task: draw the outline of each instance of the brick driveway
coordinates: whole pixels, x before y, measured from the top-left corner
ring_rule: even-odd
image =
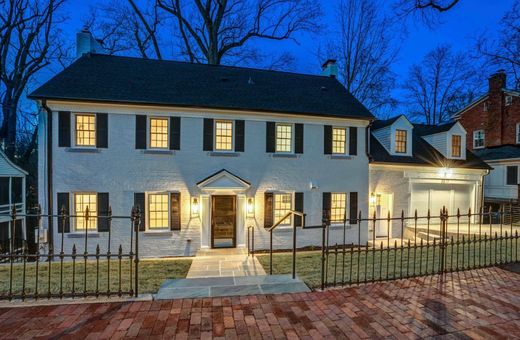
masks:
[[[349,288],[309,293],[228,298],[191,299],[170,301],[88,304],[0,309],[0,338],[61,337],[80,339],[117,338],[125,337],[208,338],[214,337],[267,339],[276,338],[375,338],[380,337],[413,338],[443,335],[461,338],[507,338],[520,337],[520,275],[496,268],[447,274],[443,280],[438,276],[381,283]]]

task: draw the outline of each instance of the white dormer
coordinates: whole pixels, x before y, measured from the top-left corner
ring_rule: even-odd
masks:
[[[372,133],[375,137],[391,155],[398,156],[412,156],[413,152],[412,147],[412,142],[413,126],[404,115],[398,117],[390,120],[388,125],[373,130]]]
[[[466,159],[466,131],[460,123],[456,122],[449,129],[421,137],[431,145],[445,157],[449,159]]]

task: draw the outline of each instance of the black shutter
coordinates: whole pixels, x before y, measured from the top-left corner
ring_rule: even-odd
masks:
[[[108,232],[109,230],[109,225],[107,215],[108,217],[109,211],[109,193],[98,193],[97,196],[97,203],[98,225],[98,231],[101,232]]]
[[[518,183],[518,166],[507,166],[507,185],[517,185]]]
[[[146,229],[145,225],[146,219],[145,197],[145,193],[134,193],[134,206],[135,208],[139,207],[140,212],[141,216],[141,222],[139,227],[139,231],[145,231]]]
[[[245,124],[244,120],[236,120],[235,123],[235,152],[244,152],[245,146]]]
[[[146,149],[147,143],[147,117],[144,115],[136,115],[136,125],[135,148],[138,149]]]
[[[170,220],[170,229],[173,230],[181,230],[181,208],[180,193],[171,193],[170,196],[171,211]]]
[[[57,193],[57,211],[58,215],[62,214],[62,209],[64,209],[65,215],[70,215],[70,208],[69,193]],[[65,218],[65,221],[59,216],[58,216],[58,232],[60,233],[64,232],[65,233],[69,233],[70,231],[70,218],[68,217]]]
[[[273,223],[273,193],[266,192],[265,194],[264,192],[264,228],[268,228],[272,227]]]
[[[325,125],[324,128],[324,154],[332,154],[332,126],[328,125]]]
[[[108,146],[108,115],[105,113],[97,113],[96,116],[96,147],[99,148],[107,148]]]
[[[330,222],[331,210],[331,193],[329,192],[323,192],[322,209],[322,214],[323,218],[327,219],[328,222]]]
[[[12,203],[22,203],[23,199],[23,178],[21,177],[12,177],[12,181],[11,186],[12,186],[11,190],[11,199]]]
[[[358,129],[357,127],[350,127],[349,134],[349,155],[357,155],[357,151]]]
[[[304,210],[304,193],[302,192],[296,192],[295,195],[295,211],[302,212],[303,214]],[[295,215],[294,216],[294,223],[296,227],[303,227],[303,220],[301,216]]]
[[[300,154],[302,154],[304,150],[304,125],[302,124],[295,124],[295,153]]]
[[[358,213],[358,193],[356,192],[351,192],[350,194],[349,201],[350,205],[349,218],[349,223],[352,225],[357,223]]]
[[[180,150],[180,141],[181,121],[180,117],[170,117],[170,144],[169,146],[170,150]]]
[[[58,117],[58,125],[59,129],[58,142],[59,147],[71,147],[71,113],[68,111],[60,111]]]
[[[213,119],[207,118],[204,119],[203,134],[203,151],[213,151],[213,130],[214,126]]]
[[[276,126],[275,122],[266,122],[266,152],[269,153],[274,153],[275,151],[275,134]]]
[[[9,177],[0,177],[0,205],[5,205],[9,204]]]

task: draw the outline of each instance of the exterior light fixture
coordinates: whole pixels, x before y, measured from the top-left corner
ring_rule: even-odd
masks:
[[[254,217],[254,198],[248,198],[247,203],[247,216],[250,217]]]
[[[450,178],[452,175],[452,169],[447,167],[443,167],[438,170],[439,177],[446,178]]]
[[[376,197],[374,193],[372,192],[370,195],[369,201],[370,205],[373,205],[371,206],[375,205],[376,201]]]
[[[199,201],[197,197],[195,197],[192,199],[191,210],[191,216],[194,217],[198,217],[199,215],[200,208],[199,203]]]

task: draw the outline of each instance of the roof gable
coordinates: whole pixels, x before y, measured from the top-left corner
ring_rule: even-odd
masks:
[[[250,183],[244,180],[230,172],[225,169],[222,169],[197,183],[197,185],[201,190],[210,191],[220,191],[224,190],[227,191],[245,191],[250,187]]]
[[[7,176],[22,177],[28,175],[28,173],[24,170],[15,164],[9,159],[5,153],[0,150],[0,176]]]

